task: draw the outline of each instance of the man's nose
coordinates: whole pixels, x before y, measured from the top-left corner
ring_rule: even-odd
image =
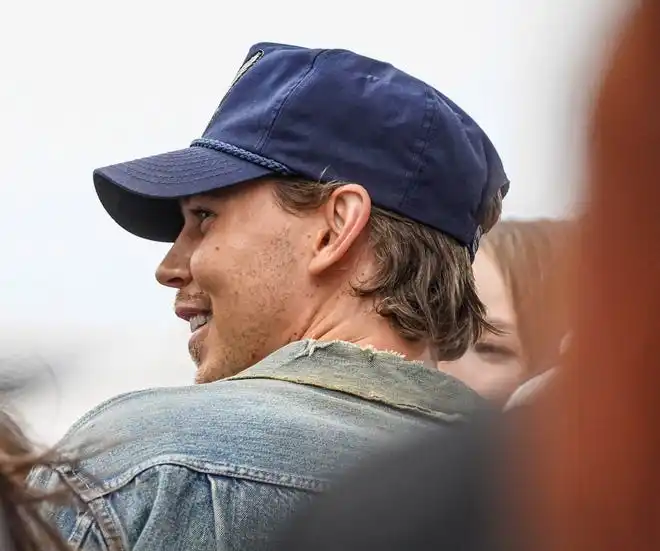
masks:
[[[156,279],[161,285],[178,289],[182,288],[190,284],[192,280],[190,272],[190,251],[177,240],[157,268],[156,273]]]

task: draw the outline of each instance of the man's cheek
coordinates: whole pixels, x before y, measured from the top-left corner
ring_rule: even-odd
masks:
[[[217,255],[214,255],[205,248],[200,248],[191,256],[190,265],[190,272],[193,279],[202,292],[210,293],[218,286],[221,267],[218,261]]]

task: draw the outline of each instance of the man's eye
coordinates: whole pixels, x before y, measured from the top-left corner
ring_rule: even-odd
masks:
[[[205,221],[214,216],[214,213],[206,209],[200,208],[196,208],[191,210],[191,212],[198,221],[200,225]]]

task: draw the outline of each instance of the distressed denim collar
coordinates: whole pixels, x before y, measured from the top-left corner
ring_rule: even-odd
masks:
[[[414,411],[420,414],[450,420],[457,420],[473,415],[476,409],[482,409],[485,403],[476,393],[456,379],[442,372],[428,368],[423,362],[407,361],[396,353],[380,351],[341,341],[326,341],[304,340],[290,343],[241,373],[225,380],[270,379],[306,385],[347,394],[369,401],[381,403],[398,409]]]

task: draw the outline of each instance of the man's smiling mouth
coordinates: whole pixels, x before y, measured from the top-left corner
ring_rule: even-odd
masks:
[[[199,329],[207,324],[212,318],[212,314],[209,312],[205,313],[202,313],[194,315],[189,318],[190,331],[193,333]]]

